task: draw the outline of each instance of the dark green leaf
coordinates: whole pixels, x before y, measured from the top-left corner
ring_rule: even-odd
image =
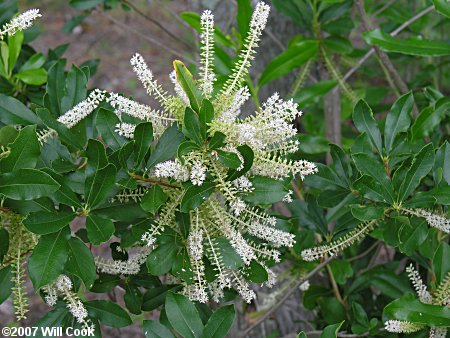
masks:
[[[46,70],[42,68],[37,68],[39,69],[31,69],[19,72],[14,76],[19,79],[23,82],[30,85],[41,85],[47,82],[47,72]]]
[[[182,88],[186,94],[190,102],[191,107],[194,111],[199,112],[202,100],[202,96],[199,90],[196,86],[193,76],[184,64],[180,61],[176,60],[173,63],[176,74],[177,79]]]
[[[102,203],[107,197],[114,185],[116,174],[116,170],[113,164],[109,164],[105,167],[95,172],[93,176],[87,178],[85,182],[85,198],[88,209],[93,209]]]
[[[236,179],[240,177],[249,171],[252,166],[254,157],[254,155],[253,151],[249,146],[245,145],[241,145],[243,146],[238,146],[237,149],[241,154],[244,159],[244,162],[243,169],[239,170],[230,169],[227,174],[228,175],[227,180],[231,181]]]
[[[160,138],[158,142],[147,163],[147,167],[151,168],[158,163],[165,161],[175,156],[178,148],[181,143],[183,139],[183,135],[178,129],[177,125],[173,124],[170,128],[166,129]]]
[[[120,121],[116,114],[113,113],[113,112],[103,108],[100,108],[97,114],[95,122],[98,131],[102,138],[111,149],[116,150],[120,149],[121,146],[126,143],[126,139],[122,136],[115,132],[116,126]]]
[[[375,147],[379,154],[382,154],[382,144],[381,135],[376,122],[373,116],[373,112],[366,102],[361,99],[356,105],[354,109],[353,116],[353,121],[358,131],[362,132],[366,132],[370,139],[373,146]]]
[[[141,309],[143,297],[138,287],[128,284],[126,284],[125,288],[124,301],[127,308],[130,312],[137,315],[141,313]]]
[[[85,285],[88,290],[93,286],[96,276],[96,268],[93,255],[87,246],[79,239],[73,236],[68,242],[69,256],[66,265],[66,269],[71,273],[77,276],[82,280]]]
[[[0,121],[7,125],[28,125],[33,124],[42,125],[42,123],[38,117],[20,101],[10,96],[5,95],[0,93]]]
[[[11,152],[8,157],[2,159],[0,162],[2,172],[9,172],[24,168],[34,168],[40,155],[40,148],[36,133],[36,126],[27,126],[20,131],[18,136],[15,140],[9,147]]]
[[[368,221],[373,220],[380,219],[384,217],[384,208],[380,207],[367,206],[359,205],[354,205],[352,206],[351,207],[351,212],[354,217],[361,221]]]
[[[32,200],[41,197],[48,196],[59,189],[59,184],[47,174],[41,171],[34,169],[20,169],[14,172],[0,175],[0,193],[11,199],[18,200]]]
[[[140,165],[143,160],[150,150],[151,145],[153,140],[153,128],[151,122],[144,122],[146,123],[141,123],[136,126],[134,133],[134,143],[135,161],[136,167]]]
[[[254,189],[247,195],[245,195],[244,199],[249,202],[263,204],[270,204],[275,203],[281,201],[286,194],[287,194],[288,190],[284,181],[261,176],[256,176],[251,179]]]
[[[166,298],[165,307],[167,316],[170,323],[176,331],[186,338],[199,338],[202,336],[203,326],[198,312],[193,303],[189,299],[182,295],[169,292]]]
[[[87,89],[86,85],[88,80],[83,71],[74,65],[72,65],[71,70],[67,73],[66,80],[65,88],[66,88],[64,97],[62,99],[61,104],[61,108],[63,112],[67,111],[83,100],[84,100],[87,94]]]
[[[143,197],[142,196],[141,205],[142,209],[153,214],[155,214],[158,210],[166,201],[168,197],[164,192],[160,185],[154,185],[148,189]]]
[[[313,103],[321,98],[337,85],[337,81],[333,80],[324,80],[311,85],[307,87],[303,88],[294,94],[294,100],[300,107],[304,107]]]
[[[237,154],[232,152],[228,152],[221,150],[216,150],[220,162],[230,169],[237,169],[242,163]]]
[[[5,256],[7,255],[9,248],[10,243],[9,238],[9,234],[5,227],[1,227],[3,228],[0,228],[0,264],[2,263]]]
[[[186,107],[183,123],[184,124],[183,129],[183,133],[195,143],[200,146],[205,139],[203,137],[201,128],[199,118],[196,112],[189,107]]]
[[[408,55],[427,56],[445,56],[450,54],[450,46],[447,41],[434,41],[423,39],[424,38],[413,37],[406,39],[397,39],[377,29],[366,33],[365,32],[364,37],[367,43],[378,46],[383,50],[387,52],[391,52],[400,53]]]
[[[156,321],[150,320],[144,320],[143,323],[143,328],[144,334],[146,338],[174,338],[174,336],[169,329],[165,326]]]
[[[65,113],[65,111],[63,111],[61,106],[62,100],[65,94],[65,77],[64,70],[66,63],[66,59],[60,59],[52,65],[48,71],[47,87],[48,101],[48,108],[54,116],[59,116]]]
[[[186,141],[180,144],[177,151],[177,157],[180,161],[180,162],[184,164],[184,156],[194,150],[198,150],[199,148],[198,144],[197,146],[194,142]]]
[[[238,6],[237,13],[237,17],[236,17],[239,30],[241,37],[243,41],[247,35],[247,33],[249,29],[250,22],[252,15],[253,10],[252,9],[251,1],[249,0],[238,0],[237,2]]]
[[[13,277],[11,271],[13,266],[9,265],[0,270],[0,305],[8,299],[12,292],[13,285],[12,278]]]
[[[386,118],[384,133],[384,140],[386,152],[388,156],[391,152],[396,136],[400,133],[407,131],[410,125],[411,121],[410,115],[413,107],[414,102],[414,98],[411,92],[400,97],[394,104],[390,110]]]
[[[215,132],[213,136],[209,142],[209,149],[212,150],[222,147],[224,144],[225,146],[225,141],[226,135],[223,135],[225,134],[219,132]]]
[[[180,212],[188,212],[195,209],[201,205],[213,192],[215,188],[214,184],[210,182],[205,182],[200,186],[193,185],[188,188],[184,194],[180,204]]]
[[[436,279],[438,283],[443,282],[445,278],[450,271],[450,260],[448,259],[450,256],[450,245],[444,242],[441,242],[432,260],[433,264],[433,269],[436,275]]]
[[[206,140],[207,137],[208,125],[213,120],[214,116],[214,108],[212,104],[209,100],[205,99],[203,99],[201,105],[201,106],[198,117],[199,117],[200,126],[201,134],[203,140]]]
[[[87,233],[88,237],[92,244],[98,245],[109,240],[114,233],[115,229],[113,222],[109,219],[104,218],[91,214],[86,217],[86,225]]]
[[[33,233],[42,235],[56,232],[60,230],[71,222],[76,216],[75,212],[71,211],[63,211],[56,212],[39,211],[41,212],[30,213],[27,217],[23,222],[26,228]]]
[[[448,1],[446,0],[432,0],[436,11],[440,13],[448,18],[450,18],[450,5]]]
[[[68,241],[70,237],[70,231],[67,227],[62,229],[58,232],[41,236],[28,261],[28,269],[29,275],[35,289],[36,290],[56,279],[63,271],[68,257]]]
[[[159,246],[148,255],[147,260],[147,267],[150,274],[157,276],[162,275],[170,271],[174,262],[175,257],[177,248],[172,241]]]
[[[337,337],[339,330],[343,324],[344,322],[343,320],[342,322],[335,324],[329,325],[326,327],[325,328],[320,336],[320,338],[337,338]]]
[[[132,321],[128,313],[124,310],[118,305],[112,302],[104,300],[95,300],[84,303],[90,315],[91,316],[97,319],[105,325],[117,328],[124,327],[130,325]]]
[[[235,317],[235,309],[233,303],[222,307],[216,310],[211,316],[205,326],[202,337],[205,338],[222,338],[226,336],[232,325]]]
[[[172,274],[178,278],[179,278],[188,284],[191,284],[193,276],[193,272],[191,267],[190,258],[186,248],[182,248],[175,256],[171,270]]]

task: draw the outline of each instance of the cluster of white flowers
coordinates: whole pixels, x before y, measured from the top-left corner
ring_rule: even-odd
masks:
[[[306,281],[302,283],[299,287],[300,290],[304,292],[308,290],[310,286],[310,283],[307,279]]]
[[[4,35],[8,34],[10,37],[18,32],[26,29],[32,26],[33,22],[38,18],[42,16],[39,13],[39,9],[30,9],[20,14],[4,25],[0,31],[0,39],[2,39]]]
[[[157,237],[168,227],[180,232],[176,214],[187,188],[185,182],[189,180],[194,186],[214,185],[214,192],[197,208],[190,211],[190,230],[186,243],[194,283],[180,282],[185,286],[182,292],[194,300],[205,302],[210,298],[217,300],[223,295],[223,288],[234,287],[246,301],[250,301],[256,296],[245,280],[245,271],[253,260],[265,268],[269,277],[265,284],[271,286],[276,281],[275,274],[265,265],[268,260],[280,261],[280,252],[276,249],[283,246],[293,247],[294,235],[278,229],[276,218],[265,213],[257,206],[247,202],[246,195],[256,192],[251,181],[256,174],[276,179],[284,179],[298,175],[301,179],[317,171],[316,165],[308,161],[287,159],[287,155],[298,151],[298,142],[294,138],[296,130],[292,122],[303,114],[292,100],[282,100],[276,92],[251,116],[239,120],[243,106],[250,96],[249,89],[243,85],[269,14],[269,6],[260,2],[255,9],[245,41],[231,74],[220,89],[213,91],[216,77],[214,71],[214,21],[211,12],[205,11],[201,17],[201,45],[200,78],[191,82],[198,87],[195,92],[202,96],[200,102],[207,98],[214,108],[212,119],[201,132],[206,142],[202,145],[197,144],[190,149],[177,154],[177,158],[158,163],[154,167],[146,169],[142,175],[150,182],[163,184],[167,197],[150,229],[140,237],[145,244],[143,253],[125,262],[96,259],[98,270],[109,273],[130,274],[137,272],[146,252],[155,247]],[[116,132],[127,138],[133,138],[135,125],[122,121],[124,114],[152,123],[155,135],[161,135],[173,121],[180,127],[184,124],[185,109],[191,105],[192,98],[179,73],[172,73],[170,78],[174,85],[174,96],[161,88],[141,55],[136,54],[130,59],[134,71],[148,93],[158,101],[160,106],[157,110],[115,93],[95,91],[86,99],[58,119],[70,129],[97,108],[101,101],[105,101],[113,107],[115,113],[122,122],[116,125]],[[224,240],[228,241],[246,267],[232,270],[225,264],[222,255]],[[120,201],[139,200],[143,191],[124,191],[114,198]],[[215,281],[208,283],[205,278],[204,255],[210,261],[217,277]],[[238,158],[241,163],[232,169],[226,166],[226,156]],[[209,142],[212,138],[220,135],[223,139],[215,149]],[[286,191],[285,201],[291,201],[292,192]]]
[[[426,286],[423,282],[418,272],[414,268],[412,264],[406,268],[406,270],[411,281],[421,302],[427,304],[431,304],[432,302],[432,297],[430,293],[428,291]]]
[[[449,233],[450,233],[450,219],[448,219],[439,215],[434,214],[426,210],[422,209],[402,209],[402,211],[408,214],[423,218],[425,218],[426,222],[431,226],[444,232]]]
[[[390,320],[389,320],[385,322],[385,327],[386,331],[394,333],[411,333],[416,332],[422,329],[424,327],[419,325],[412,323],[408,321]]]
[[[68,276],[64,275],[60,275],[53,283],[47,285],[43,288],[45,293],[45,301],[49,306],[53,306],[57,303],[58,295],[63,298],[69,311],[79,324],[83,324],[83,327],[92,326],[92,323],[88,317],[88,312],[84,305],[78,297],[75,292],[72,291],[73,286],[72,282]]]
[[[119,260],[107,259],[100,257],[95,257],[95,263],[98,271],[108,274],[119,275],[136,275],[140,270],[142,265],[146,260],[148,255],[151,251],[151,249],[147,247],[141,247],[138,252],[134,254],[134,256],[125,261]]]

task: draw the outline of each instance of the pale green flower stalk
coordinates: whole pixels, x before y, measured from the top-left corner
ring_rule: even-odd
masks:
[[[141,237],[145,249],[129,261],[116,263],[100,259],[96,260],[98,269],[107,273],[128,274],[137,273],[139,265],[145,260],[145,256],[155,247],[157,238],[167,227],[179,232],[175,213],[180,210],[180,202],[186,191],[184,183],[190,182],[194,186],[201,187],[206,181],[215,188],[213,193],[198,207],[190,211],[190,228],[186,246],[189,257],[192,281],[178,281],[185,286],[182,292],[192,300],[205,302],[211,299],[218,301],[222,297],[224,288],[234,287],[248,303],[256,296],[245,279],[245,270],[253,260],[260,264],[268,273],[267,285],[272,286],[276,279],[274,273],[269,269],[267,261],[280,261],[280,247],[292,247],[295,242],[293,235],[277,228],[277,219],[267,214],[260,208],[245,201],[245,196],[253,191],[251,179],[257,175],[279,180],[289,179],[294,176],[304,177],[317,171],[315,164],[302,160],[288,160],[285,156],[298,150],[298,142],[293,140],[296,130],[291,122],[303,114],[292,100],[285,101],[276,93],[270,97],[254,115],[243,119],[238,118],[244,103],[248,100],[250,95],[248,89],[243,83],[246,78],[269,13],[269,6],[260,2],[256,7],[251,20],[250,29],[234,69],[222,88],[214,88],[216,76],[214,72],[214,20],[210,11],[205,11],[201,17],[201,55],[199,80],[192,80],[203,100],[210,99],[214,113],[212,120],[208,125],[207,138],[219,133],[224,134],[224,144],[212,152],[205,146],[190,150],[173,160],[162,162],[144,172],[145,178],[171,184],[162,187],[167,198],[150,230]],[[114,109],[119,118],[126,114],[142,120],[151,122],[157,139],[172,123],[183,124],[185,111],[191,109],[190,97],[183,86],[179,72],[171,74],[175,95],[171,95],[159,85],[141,55],[137,54],[130,60],[134,71],[148,93],[159,102],[161,108],[155,109],[113,93],[96,89],[86,99],[58,118],[59,122],[71,128],[94,111],[102,101],[108,102]],[[243,170],[245,162],[242,147],[251,151],[254,156],[252,165],[247,172],[234,180],[228,179],[229,169],[220,160],[220,153],[234,154],[240,162],[235,171]],[[243,263],[243,267],[232,269],[226,265],[220,246],[223,239],[228,241]],[[121,192],[114,199],[120,201],[139,201],[147,189],[141,187],[136,190]],[[121,121],[116,127],[116,132],[129,139],[133,138],[135,125]],[[205,279],[205,256],[211,262],[217,277],[212,283]],[[290,193],[286,191],[286,201],[290,201]],[[176,60],[175,65],[182,64]]]

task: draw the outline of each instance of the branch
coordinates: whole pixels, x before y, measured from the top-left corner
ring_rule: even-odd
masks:
[[[433,10],[434,6],[430,6],[425,9],[417,14],[415,16],[408,20],[400,26],[390,34],[393,38],[406,28],[419,19]],[[348,71],[343,77],[344,82],[345,81],[353,75],[359,68],[362,64],[364,64],[375,51],[372,47],[358,62],[355,66]],[[333,90],[339,90],[339,88],[338,87]]]
[[[147,178],[142,177],[142,176],[134,174],[130,174],[130,176],[134,179],[141,181],[150,183],[163,186],[174,188],[178,188],[180,187],[166,182],[159,181],[155,179]]]
[[[296,284],[292,288],[286,292],[284,296],[262,316],[254,323],[244,330],[240,337],[244,337],[250,333],[254,329],[262,323],[274,312],[298,289],[300,285],[313,276],[324,267],[328,265],[332,260],[336,258],[336,256],[333,256],[326,259],[318,265],[306,275],[298,280]]]

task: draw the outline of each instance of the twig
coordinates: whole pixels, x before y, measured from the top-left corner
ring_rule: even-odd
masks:
[[[184,59],[192,63],[196,63],[194,60],[189,57],[183,55],[169,47],[168,47],[162,43],[152,38],[151,36],[142,34],[142,33],[127,25],[116,19],[110,15],[102,11],[101,14],[102,15],[109,19],[110,21],[119,26],[123,29],[128,31],[148,41],[153,44],[154,44],[170,53],[171,54],[179,58]]]
[[[386,76],[391,78],[392,81],[402,94],[408,92],[408,87],[398,73],[389,58],[388,55],[377,46],[374,46],[375,53],[377,54],[379,60],[382,65],[386,70]],[[373,29],[370,25],[364,6],[363,0],[356,0],[355,4],[360,14],[363,27],[365,31],[369,31]]]
[[[178,188],[180,187],[169,183],[164,182],[149,178],[145,178],[139,175],[134,174],[130,174],[131,177],[137,180],[154,184],[169,187],[174,188]]]
[[[346,309],[348,308],[346,303],[341,294],[338,286],[334,277],[334,275],[329,265],[326,266],[326,267],[328,274],[330,278],[330,282],[332,286],[333,292],[336,298],[342,306]]]
[[[121,0],[121,2],[128,6],[132,9],[139,15],[145,19],[158,27],[165,33],[178,42],[183,44],[187,48],[192,50],[192,46],[185,42],[185,41],[174,34],[162,25],[159,21],[154,19],[143,12],[138,8],[134,4],[127,0]]]
[[[349,262],[351,262],[360,259],[364,257],[368,254],[375,248],[380,245],[378,241],[377,241],[370,247],[367,250],[360,254],[356,256],[352,257],[346,260]]]
[[[282,298],[254,323],[244,330],[240,337],[244,337],[254,329],[262,323],[274,312],[298,289],[300,285],[313,276],[324,267],[328,265],[332,260],[336,258],[336,256],[333,256],[326,259],[318,265],[306,275],[298,280],[296,284],[292,288],[286,292]]]
[[[417,14],[413,17],[405,22],[390,34],[393,38],[410,25],[428,13],[433,10],[434,6],[430,6],[425,9]],[[371,55],[373,55],[375,51],[372,47],[358,62],[355,66],[348,71],[347,72],[343,77],[344,82],[345,81],[353,75],[359,68],[359,67],[367,61]],[[339,90],[338,86],[333,90]]]
[[[383,12],[398,0],[391,0],[389,1],[383,6],[379,9],[373,13],[374,18],[375,17],[382,13]]]

